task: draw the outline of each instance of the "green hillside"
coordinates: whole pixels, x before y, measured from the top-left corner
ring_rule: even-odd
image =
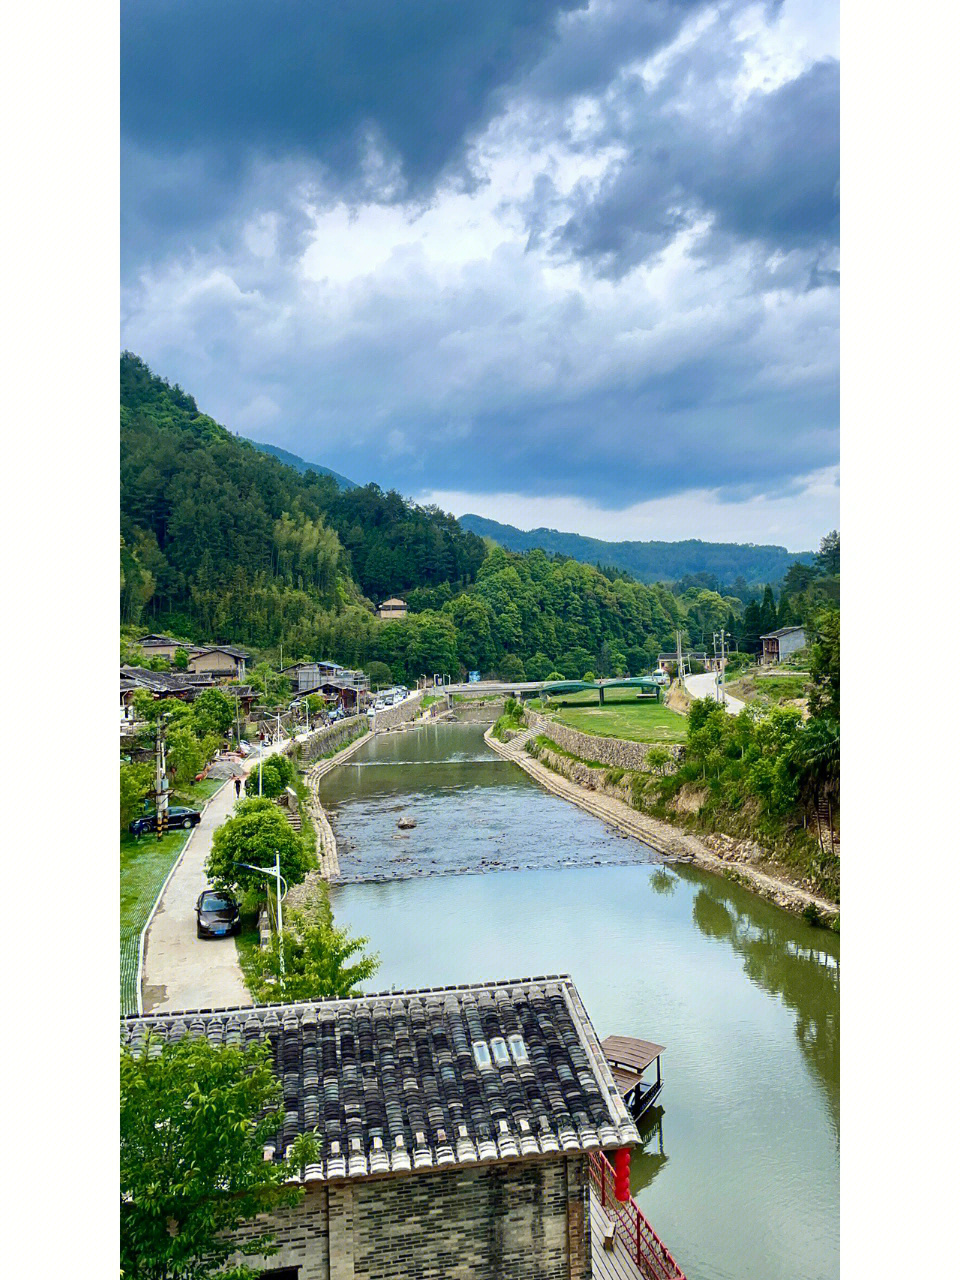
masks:
[[[539,547],[550,554],[559,554],[584,563],[609,566],[628,573],[640,582],[676,581],[688,575],[705,573],[724,583],[732,583],[741,577],[749,585],[780,581],[794,563],[812,561],[813,552],[791,553],[781,546],[706,542],[691,539],[677,542],[607,541],[541,527],[527,531],[468,513],[460,518],[461,527],[482,537],[490,538],[506,549],[523,552]]]

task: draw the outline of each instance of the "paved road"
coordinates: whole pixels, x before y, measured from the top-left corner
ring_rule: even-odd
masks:
[[[685,677],[685,686],[691,697],[698,698],[708,697],[717,700],[717,672],[708,672],[700,675],[689,675]],[[745,703],[725,693],[724,698],[726,709],[729,713],[735,715],[744,709]]]
[[[180,863],[167,884],[147,933],[144,961],[143,1006],[145,1012],[245,1005],[252,1003],[240,972],[234,939],[199,939],[196,935],[195,904],[200,893],[208,884],[204,867],[216,828],[232,815],[236,802],[235,787],[230,779],[207,805],[200,825],[194,829]],[[249,770],[250,794],[256,794],[257,754],[252,755],[242,766]],[[264,759],[281,748],[275,744],[264,749]]]

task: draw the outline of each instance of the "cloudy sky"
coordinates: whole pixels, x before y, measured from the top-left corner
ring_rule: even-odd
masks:
[[[122,342],[192,393],[202,407],[231,429],[416,498],[530,527],[539,523],[607,538],[705,537],[812,547],[838,520],[839,69],[837,0],[556,0],[130,0],[122,5]]]

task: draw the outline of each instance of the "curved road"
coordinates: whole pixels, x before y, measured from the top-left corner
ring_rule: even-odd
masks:
[[[231,778],[207,804],[200,825],[194,828],[182,857],[164,890],[146,935],[143,971],[143,1012],[150,1012],[244,1005],[252,1003],[239,967],[234,938],[200,939],[196,936],[195,905],[200,893],[208,884],[204,868],[215,830],[232,815],[237,800]],[[244,762],[255,793],[257,756]],[[264,759],[288,744],[273,744],[264,750]]]
[[[687,675],[684,680],[684,685],[688,693],[695,698],[709,698],[713,700],[718,700],[717,680],[717,672],[707,672],[699,675]],[[746,703],[724,693],[724,701],[726,710],[731,714],[735,715],[744,709]]]

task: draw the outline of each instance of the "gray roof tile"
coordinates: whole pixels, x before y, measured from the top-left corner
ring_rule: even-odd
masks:
[[[350,999],[253,1008],[180,1012],[126,1018],[122,1022],[122,1042],[136,1048],[148,1033],[162,1041],[200,1033],[215,1043],[244,1044],[266,1038],[283,1094],[276,1137],[265,1149],[266,1159],[276,1159],[304,1130],[319,1132],[320,1160],[305,1172],[309,1181],[366,1177],[376,1174],[527,1158],[560,1152],[620,1147],[638,1141],[638,1134],[622,1100],[575,987],[568,976],[552,975],[539,978],[402,992],[386,992]],[[526,1060],[505,1049],[519,1035],[526,1050]],[[473,1046],[485,1043],[490,1065],[479,1065]]]

